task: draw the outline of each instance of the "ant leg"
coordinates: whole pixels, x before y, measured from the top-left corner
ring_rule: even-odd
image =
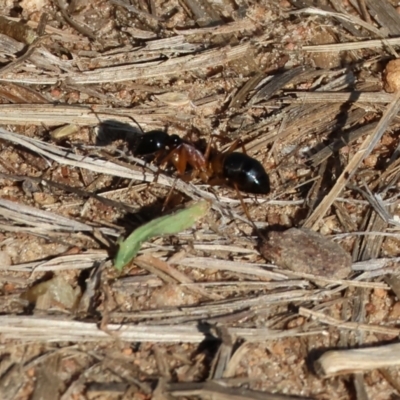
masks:
[[[195,177],[199,176],[200,180],[204,183],[209,184],[210,178],[209,180],[209,175],[203,171],[199,171],[196,175]]]
[[[157,183],[159,175],[160,175],[161,170],[162,170],[160,166],[159,167],[158,165],[157,170],[154,175],[153,182],[153,183]]]
[[[160,165],[162,165],[168,162],[170,162],[174,165],[177,170],[179,175],[183,175],[186,169],[187,163],[187,155],[182,149],[176,148],[171,151],[161,160]]]
[[[157,170],[154,176],[153,182],[157,183],[158,177],[159,176],[161,171],[162,171],[162,167],[161,169],[162,164],[157,161],[165,154],[165,151],[163,150],[159,150],[161,151],[157,152],[154,158],[154,162],[157,164],[158,164]]]
[[[171,197],[176,185],[177,177],[175,177],[174,181],[171,187],[165,200],[164,201],[162,208],[162,212],[164,212],[171,198]]]
[[[160,159],[162,160],[165,156],[166,150],[164,149],[160,149],[162,150],[157,151],[154,156],[153,162],[157,164],[161,165]]]
[[[180,176],[184,176],[187,167],[188,161],[188,155],[184,148],[183,147],[180,151],[178,148],[177,155],[177,159],[173,159],[172,161]]]
[[[209,179],[207,183],[211,186],[226,186],[226,184],[227,182],[225,178],[215,177],[210,179]]]
[[[214,135],[212,135],[211,134],[210,139],[207,145],[206,151],[204,157],[206,161],[206,163],[209,159],[212,147],[212,146]]]
[[[239,146],[240,145],[241,146],[243,153],[247,155],[247,152],[245,148],[244,143],[240,140]]]
[[[193,143],[193,126],[192,126],[189,132],[190,133],[187,133],[184,137],[184,139],[188,140],[191,143]]]
[[[263,238],[265,238],[264,237],[255,224],[251,217],[247,207],[240,192],[236,183],[233,183],[234,189],[235,187],[236,192],[246,216],[248,219],[251,225],[255,231],[258,237]]]
[[[243,141],[241,139],[237,139],[233,141],[233,142],[227,150],[222,153],[227,154],[234,152],[238,147],[241,147],[244,154],[247,154]],[[226,141],[226,138],[220,135],[212,135],[212,138],[218,138],[222,140],[220,141]]]
[[[208,160],[209,158],[210,153],[212,148],[213,139],[216,138],[220,139],[221,142],[226,141],[227,138],[221,135],[213,134],[215,135],[210,135],[210,139],[207,146],[205,154],[205,159]]]
[[[190,155],[187,151],[185,147],[177,147],[177,148],[170,151],[168,155],[161,160],[161,164],[163,164],[169,162],[174,166],[177,171],[179,176],[184,180],[186,180],[184,178],[187,166],[189,163],[189,159]]]
[[[224,153],[227,154],[231,153],[234,151],[239,147],[241,147],[244,154],[247,154],[243,141],[240,139],[236,139],[231,145]]]

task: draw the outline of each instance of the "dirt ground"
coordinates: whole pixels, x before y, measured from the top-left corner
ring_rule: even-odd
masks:
[[[338,399],[377,400],[400,399],[400,371],[396,344],[400,333],[399,232],[399,96],[400,68],[393,63],[400,40],[400,10],[396,2],[387,0],[278,1],[268,0],[98,0],[88,1],[0,0],[0,400],[107,399]],[[206,179],[191,168],[182,180],[171,163],[160,167],[154,159],[136,153],[142,136],[153,129],[179,135],[203,154],[213,135],[212,158],[227,151],[234,143],[243,142],[247,154],[260,162],[269,175],[271,191],[263,196],[239,191],[214,168]],[[188,229],[166,236],[156,235],[143,243],[137,257],[119,272],[112,266],[120,237],[126,237],[141,225],[178,209],[206,199],[209,211]],[[374,349],[379,357],[363,357],[344,351],[338,359],[329,350]],[[310,229],[336,243],[323,248]],[[289,228],[302,228],[305,239],[286,238],[297,231]]]

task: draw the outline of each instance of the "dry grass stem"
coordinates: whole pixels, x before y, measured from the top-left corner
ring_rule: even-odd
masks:
[[[247,389],[226,387],[223,382],[219,383],[218,381],[209,381],[204,383],[177,383],[171,384],[166,387],[166,391],[173,396],[199,396],[202,398],[210,398],[217,400],[294,400],[312,400],[308,397],[303,397],[286,395],[282,395],[270,393],[255,391]]]
[[[201,398],[254,400],[337,399],[389,399],[399,395],[397,343],[379,347],[377,341],[398,340],[400,307],[400,191],[400,94],[391,92],[399,67],[396,51],[400,44],[400,17],[390,0],[281,1],[149,0],[73,1],[57,0],[43,12],[34,1],[6,2],[0,14],[0,249],[0,399],[79,398]],[[208,215],[178,234],[152,237],[142,244],[135,257],[119,272],[113,265],[120,237],[127,237],[141,225],[186,206],[191,200],[210,203]],[[269,177],[270,193],[255,194],[234,190],[240,179],[227,174],[246,171],[245,181],[251,178],[256,162],[228,164],[243,155],[225,156],[234,148],[261,163]],[[314,241],[326,236],[327,250],[299,238],[281,251],[282,237],[294,226],[312,228]],[[318,362],[321,375],[313,374],[308,364],[314,353],[329,350]],[[212,147],[204,167],[202,159],[209,143]],[[170,136],[177,135],[184,141],[179,144]],[[35,21],[48,16],[45,26]],[[309,253],[315,262],[301,260]]]
[[[33,207],[2,199],[0,199],[0,210],[1,216],[7,220],[11,220],[18,224],[26,224],[32,227],[32,229],[38,232],[64,231],[71,232],[81,231],[84,232],[94,232],[94,227],[77,221],[73,219],[69,219],[47,211],[39,210]],[[111,236],[118,236],[118,233],[112,229],[103,227],[99,227],[100,231]],[[8,229],[13,230],[12,225],[7,228],[6,224],[2,224],[3,229]]]
[[[196,325],[182,325],[170,326],[166,329],[165,325],[158,326],[154,325],[148,326],[143,325],[115,324],[109,324],[106,329],[116,335],[110,335],[99,329],[98,324],[70,320],[22,316],[0,316],[0,332],[4,339],[17,338],[27,341],[54,342],[62,342],[67,341],[80,342],[97,341],[106,342],[118,340],[130,342],[148,342],[171,343],[178,342],[199,343],[206,339],[213,339],[211,330],[201,332]],[[267,329],[229,328],[228,331],[230,335],[252,341],[296,336],[321,334],[321,331],[302,332],[297,329],[278,331]]]
[[[350,101],[353,103],[388,103],[392,102],[395,96],[391,93],[379,92],[364,92],[352,91],[351,93],[347,92],[301,92],[289,91],[285,93],[296,95],[296,98],[285,99],[281,100],[286,103],[325,103],[345,103]]]
[[[368,288],[377,288],[385,290],[390,290],[389,286],[383,283],[377,282],[362,282],[354,280],[329,279],[319,276],[303,273],[295,273],[291,271],[286,272],[282,271],[284,275],[285,273],[289,277],[296,277],[308,279],[310,281],[319,282],[329,284],[335,284],[339,285],[348,286]]]
[[[352,269],[355,271],[368,271],[380,269],[384,267],[389,264],[396,264],[400,262],[400,258],[399,257],[395,257],[393,258],[380,258],[363,261],[358,262],[353,264]]]
[[[357,152],[349,162],[337,180],[336,183],[329,193],[321,202],[304,224],[304,227],[313,229],[317,229],[319,223],[349,180],[354,174],[363,160],[368,156],[381,138],[390,123],[400,110],[400,91],[395,97],[393,101],[388,105],[387,109],[383,115],[373,133],[367,137]]]
[[[400,22],[400,17],[397,12],[396,8],[389,2],[385,1],[381,1],[365,0],[372,16],[377,20],[380,26],[384,27],[387,32],[392,36],[400,34],[400,30],[399,26]]]
[[[400,333],[400,329],[381,326],[364,324],[355,322],[344,322],[334,318],[328,316],[320,312],[313,311],[300,306],[299,310],[299,314],[305,317],[310,318],[319,322],[325,324],[335,327],[339,329],[355,330],[380,334],[392,336],[398,336]]]
[[[296,14],[303,14],[318,15],[326,17],[333,17],[339,20],[342,20],[348,22],[352,25],[357,25],[361,26],[374,34],[379,37],[383,37],[381,31],[371,24],[359,18],[349,14],[347,14],[332,12],[312,7],[308,7],[291,13]]]
[[[20,272],[56,272],[66,270],[71,270],[92,268],[94,264],[104,261],[108,256],[107,252],[103,250],[92,250],[90,251],[79,254],[68,255],[55,257],[50,260],[33,262],[13,265],[4,267],[5,270]]]
[[[88,84],[113,83],[166,76],[171,75],[175,75],[177,70],[182,72],[208,68],[228,63],[239,59],[248,56],[250,49],[248,43],[231,48],[205,51],[199,54],[186,56],[178,58],[172,58],[164,62],[156,61],[147,62],[142,64],[116,66],[105,68],[99,68],[91,71],[77,72],[69,72],[56,77],[37,75],[36,76],[31,73],[15,73],[5,72],[1,78],[1,81],[28,84],[53,85],[61,80],[71,84],[86,85]]]
[[[400,360],[398,356],[400,349],[400,344],[397,343],[387,345],[357,349],[330,351],[323,354],[314,364],[318,373],[326,377],[352,373],[396,366],[400,366]]]
[[[105,120],[112,119],[119,122],[132,123],[131,117],[135,119],[141,126],[158,125],[161,118],[176,115],[176,107],[171,107],[169,110],[164,108],[161,112],[156,110],[149,110],[146,114],[145,110],[141,113],[125,108],[116,109],[105,106],[76,106],[45,104],[2,104],[0,107],[0,123],[5,124],[14,123],[23,125],[28,123],[38,125],[44,124],[48,126],[52,126],[64,124],[89,125],[96,125]],[[190,119],[190,114],[185,119],[185,113],[181,113],[180,118],[183,122]]]
[[[364,49],[369,49],[374,47],[381,48],[385,48],[388,44],[392,46],[396,46],[400,45],[400,38],[385,38],[385,40],[370,40],[353,42],[341,43],[326,44],[320,45],[307,45],[302,47],[303,50],[313,53],[314,52],[335,52],[355,50]]]

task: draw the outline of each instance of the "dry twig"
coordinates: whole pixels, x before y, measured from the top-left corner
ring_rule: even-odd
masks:
[[[400,365],[400,360],[399,356],[400,348],[400,343],[396,343],[387,345],[357,349],[330,351],[325,353],[315,362],[314,366],[317,372],[325,377],[359,372]]]
[[[196,325],[185,325],[165,326],[147,325],[111,324],[106,328],[115,334],[111,336],[99,328],[97,323],[92,323],[61,319],[7,315],[9,316],[0,316],[0,333],[4,339],[14,339],[44,342],[80,342],[97,341],[106,342],[115,341],[117,336],[120,341],[135,342],[151,342],[172,343],[176,342],[199,343],[206,339],[214,340],[211,330],[200,331]],[[230,335],[252,341],[264,341],[268,339],[275,339],[285,337],[320,334],[322,330],[303,332],[297,328],[290,330],[278,331],[259,328],[228,328]]]

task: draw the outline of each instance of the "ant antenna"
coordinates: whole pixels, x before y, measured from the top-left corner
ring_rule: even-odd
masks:
[[[99,122],[99,123],[103,122],[99,117],[99,115],[103,115],[118,116],[130,119],[140,130],[143,135],[145,133],[142,128],[138,121],[133,117],[129,115],[122,115],[118,113],[108,112],[99,112],[94,110],[92,106],[91,108],[91,112],[95,115]]]

